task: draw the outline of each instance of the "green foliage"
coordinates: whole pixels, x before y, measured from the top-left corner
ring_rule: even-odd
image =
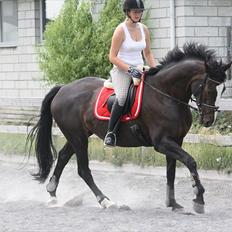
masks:
[[[90,41],[93,33],[93,27],[92,16],[90,10],[90,4],[83,2],[79,4],[79,0],[67,0],[61,13],[56,19],[48,24],[44,35],[45,39],[44,46],[39,49],[39,54],[40,68],[44,71],[46,80],[52,83],[66,83],[84,76],[87,76],[93,72],[94,68],[91,63],[87,62],[91,53]]]
[[[206,169],[210,169],[223,170],[229,173],[232,169],[232,158],[231,147],[223,147],[207,144],[184,144],[183,147],[186,151],[192,155],[197,162],[198,168]]]
[[[92,54],[93,62],[95,65],[95,75],[97,76],[101,76],[105,77],[109,75],[109,72],[112,67],[112,66],[109,61],[108,56],[110,48],[112,36],[115,29],[118,24],[125,18],[120,1],[116,0],[107,0],[103,9],[100,14],[100,16],[99,20],[95,23],[95,28],[92,39],[91,40],[92,50]]]
[[[16,154],[24,154],[25,150],[25,146],[26,136],[25,134],[16,134],[0,133],[0,153],[3,154],[11,155]]]
[[[123,16],[120,0],[110,0],[106,1],[103,11],[101,12],[99,21],[95,22],[93,20],[91,12],[91,5],[86,1],[70,0],[66,0],[62,11],[55,21],[50,22],[46,27],[44,36],[45,40],[43,46],[39,48],[39,57],[40,67],[45,75],[45,79],[50,83],[67,83],[86,76],[107,76],[111,67],[108,56],[112,34],[116,26],[122,20]]]
[[[148,148],[143,147],[125,148],[117,147],[113,149],[108,148],[104,148],[103,143],[101,140],[95,137],[91,137],[89,140],[89,146],[88,151],[90,160],[106,161],[118,166],[130,163],[144,167],[149,166],[165,166],[166,164],[165,156],[164,155],[154,151],[154,149],[150,147]],[[187,152],[193,156],[197,163],[199,168],[204,169],[211,169],[222,170],[228,173],[232,173],[232,147],[223,147],[207,144],[184,144],[183,147]],[[15,154],[22,155],[27,154],[25,147],[25,143],[26,135],[22,134],[14,134],[0,133],[0,154],[11,155]],[[58,152],[62,148],[66,141],[63,137],[57,136],[53,136],[53,141]],[[177,165],[180,166],[184,166],[178,162]],[[76,158],[74,155],[73,157],[74,161]],[[33,156],[33,150],[32,153]]]
[[[223,111],[218,113],[217,118],[215,122],[212,126],[208,128],[204,128],[199,122],[199,116],[196,112],[192,112],[193,119],[193,123],[190,132],[193,133],[201,133],[216,134],[220,134],[225,135],[232,134],[232,113],[230,112]]]

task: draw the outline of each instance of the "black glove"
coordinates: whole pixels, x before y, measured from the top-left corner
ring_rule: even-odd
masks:
[[[136,78],[141,79],[142,73],[139,69],[134,66],[130,66],[128,70],[128,74],[133,78]]]

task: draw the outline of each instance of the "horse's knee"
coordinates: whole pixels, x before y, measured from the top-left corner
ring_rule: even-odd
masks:
[[[58,157],[58,159],[63,161],[66,160],[67,156],[66,158],[67,155],[65,153],[59,152]]]
[[[58,161],[59,161],[63,163],[64,162],[65,163],[71,158],[72,154],[73,153],[63,152],[65,151],[60,151],[58,154]]]
[[[197,166],[197,164],[193,157],[189,156],[188,155],[186,162],[186,166],[191,170],[196,170]]]

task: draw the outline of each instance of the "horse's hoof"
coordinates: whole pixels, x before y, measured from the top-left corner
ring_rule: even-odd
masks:
[[[205,212],[204,208],[204,204],[200,204],[193,200],[193,209],[196,213],[200,214],[204,214]]]
[[[49,207],[53,207],[57,205],[58,202],[56,197],[50,197],[49,201],[47,203]]]
[[[182,214],[185,213],[184,207],[179,204],[175,202],[172,206],[172,210],[173,212]]]
[[[174,200],[170,201],[171,200],[166,200],[166,206],[168,207],[172,207],[172,211],[178,212],[176,211],[181,211],[182,208],[183,210],[183,206],[182,206],[179,204]]]
[[[46,186],[46,188],[47,192],[52,193],[56,191],[57,185],[57,181],[55,176],[54,176],[52,177],[51,177],[49,182]]]
[[[105,197],[100,203],[100,205],[104,208],[108,208],[106,209],[111,208],[118,208],[116,204],[112,201]]]

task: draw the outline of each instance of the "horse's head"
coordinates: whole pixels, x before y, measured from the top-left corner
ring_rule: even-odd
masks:
[[[205,62],[205,73],[201,75],[199,79],[193,84],[192,89],[193,95],[195,96],[197,105],[201,116],[200,121],[203,125],[203,126],[208,127],[212,125],[215,119],[215,112],[217,112],[219,107],[215,105],[216,99],[222,94],[222,90],[219,94],[219,89],[225,89],[224,84],[226,77],[226,70],[229,69],[232,63],[224,64],[221,62],[214,61],[210,62]],[[217,88],[221,85],[223,85],[223,88]]]

